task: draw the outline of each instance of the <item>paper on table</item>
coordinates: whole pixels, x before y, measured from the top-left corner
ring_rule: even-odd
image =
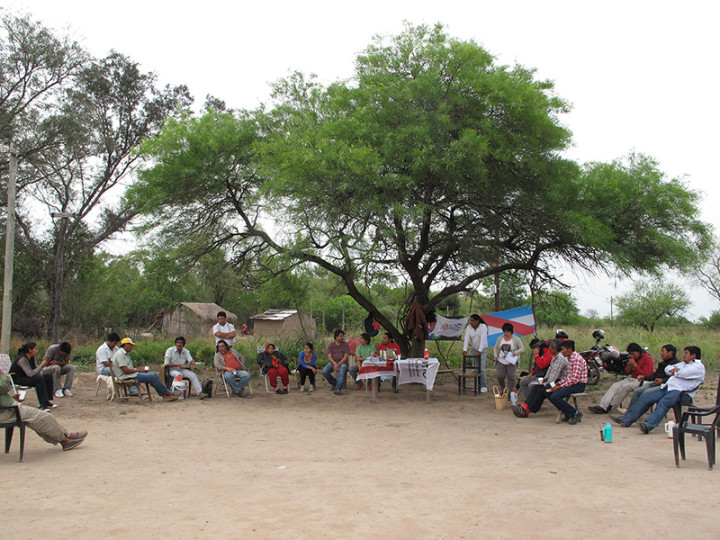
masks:
[[[513,365],[517,365],[519,358],[519,356],[512,352],[511,352],[507,354],[506,359],[508,363]]]

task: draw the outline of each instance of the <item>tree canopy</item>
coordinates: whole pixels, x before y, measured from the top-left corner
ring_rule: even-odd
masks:
[[[208,109],[205,114],[167,123],[165,130],[142,148],[150,164],[130,195],[170,240],[211,249],[222,245],[236,262],[263,264],[272,257],[276,268],[311,263],[340,278],[351,297],[364,309],[374,314],[406,352],[414,345],[402,324],[383,314],[365,285],[389,279],[408,285],[405,312],[416,299],[428,314],[452,295],[467,290],[486,277],[515,269],[552,282],[559,267],[605,273],[657,272],[667,265],[686,267],[707,242],[707,227],[695,217],[696,194],[677,181],[666,179],[653,160],[638,154],[617,162],[580,165],[563,157],[572,137],[560,120],[568,105],[554,93],[552,82],[537,79],[532,69],[497,64],[491,54],[474,42],[452,39],[440,27],[409,26],[398,36],[377,39],[357,58],[354,78],[326,86],[298,73],[276,83],[270,104],[258,111],[220,112]]]

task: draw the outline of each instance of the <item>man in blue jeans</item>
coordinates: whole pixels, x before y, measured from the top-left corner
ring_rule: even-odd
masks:
[[[156,373],[151,373],[135,369],[132,360],[129,355],[135,345],[130,338],[123,338],[120,342],[118,349],[113,355],[112,364],[112,368],[115,375],[119,380],[133,380],[140,384],[149,383],[165,401],[172,401],[177,400],[181,392],[168,390],[160,380]]]
[[[640,430],[646,434],[658,426],[670,409],[683,398],[683,393],[691,399],[705,378],[705,368],[701,361],[701,349],[696,346],[689,346],[684,349],[683,363],[666,366],[665,373],[670,376],[667,382],[661,386],[659,390],[644,393],[628,410],[623,416],[610,416],[613,420],[623,426],[628,427],[644,414],[654,403],[658,404],[652,414],[643,422],[639,424]]]
[[[568,361],[568,373],[547,391],[550,402],[563,413],[562,421],[572,425],[577,424],[582,418],[583,414],[563,399],[571,394],[584,392],[587,381],[587,363],[580,354],[575,351],[575,343],[571,340],[567,340],[561,343],[561,353]]]
[[[334,389],[334,394],[339,395],[343,394],[341,390],[344,383],[348,369],[348,362],[350,351],[348,344],[344,340],[344,333],[340,328],[334,331],[334,341],[329,344],[327,350],[327,356],[328,362],[322,370],[322,374]],[[334,371],[338,373],[337,379],[333,375]]]

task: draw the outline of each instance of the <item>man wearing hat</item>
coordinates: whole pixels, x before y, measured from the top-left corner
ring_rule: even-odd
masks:
[[[147,372],[135,369],[129,354],[135,345],[130,338],[123,338],[120,342],[118,349],[114,354],[112,360],[112,368],[116,377],[121,380],[133,380],[140,384],[149,383],[165,401],[176,401],[181,393],[180,391],[170,391],[160,380],[159,376],[155,373]]]

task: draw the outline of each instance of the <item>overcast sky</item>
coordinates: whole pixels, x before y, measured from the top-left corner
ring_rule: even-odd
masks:
[[[66,0],[10,0],[5,6],[29,13],[49,26],[75,36],[95,56],[105,56],[112,48],[140,62],[144,70],[156,72],[163,83],[188,85],[199,107],[208,93],[223,99],[232,108],[253,108],[269,98],[269,84],[295,70],[317,74],[324,83],[346,78],[353,74],[355,56],[378,34],[389,35],[400,33],[404,19],[413,24],[444,24],[450,36],[477,41],[502,63],[537,68],[538,77],[555,81],[557,94],[572,104],[573,110],[562,119],[573,133],[574,145],[567,155],[581,162],[610,161],[636,151],[653,156],[670,178],[678,178],[702,194],[701,217],[717,229],[720,225],[720,193],[716,163],[717,127],[720,123],[718,99],[720,33],[716,30],[720,7],[716,2],[618,1],[593,2],[571,1],[391,1],[339,2],[321,1],[291,2],[270,0],[262,2],[126,0],[122,2]],[[604,315],[610,313],[610,298],[630,289],[632,282],[581,276],[572,278],[582,314],[591,307]],[[687,315],[693,319],[720,308],[703,290],[690,290],[695,305]],[[684,284],[681,275],[672,278]],[[598,204],[614,204],[611,199]]]

